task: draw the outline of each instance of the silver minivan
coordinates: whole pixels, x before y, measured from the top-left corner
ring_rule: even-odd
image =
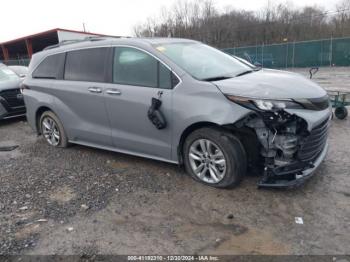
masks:
[[[166,38],[89,38],[84,40],[67,42],[49,47],[33,56],[22,89],[27,110],[27,119],[32,128],[46,139],[47,143],[55,147],[66,147],[70,144],[79,144],[179,164],[196,180],[211,186],[222,188],[235,186],[248,174],[255,173],[261,175],[259,187],[282,187],[298,185],[313,174],[326,155],[329,122],[332,113],[327,93],[321,87],[300,75],[284,71],[261,69],[199,42],[191,40]]]

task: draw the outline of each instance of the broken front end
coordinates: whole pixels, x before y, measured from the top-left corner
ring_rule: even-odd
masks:
[[[331,112],[328,97],[313,99],[305,99],[301,101],[289,100],[266,100],[246,98],[232,96],[228,98],[252,110],[251,114],[235,124],[235,130],[241,133],[242,140],[247,150],[248,167],[257,170],[264,175],[258,185],[260,187],[283,187],[294,186],[302,182],[313,174],[324,158],[326,154],[328,145],[327,140]]]

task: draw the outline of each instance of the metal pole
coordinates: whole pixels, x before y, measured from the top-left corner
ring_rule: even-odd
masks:
[[[256,38],[256,43],[255,48],[256,46],[255,50],[256,48],[255,60],[257,60],[258,56],[258,43]]]
[[[330,50],[329,58],[330,62],[330,68],[332,65],[332,57],[333,43],[333,34],[331,35]]]
[[[261,60],[262,68],[264,68],[264,60],[263,62],[264,54],[264,41],[262,44],[262,50],[261,54],[262,62]]]
[[[295,64],[295,60],[294,62],[295,58],[295,39],[293,43],[293,47],[292,62],[292,66],[294,70]]]
[[[322,40],[320,40],[321,48],[321,52],[320,61],[321,59],[319,66],[323,66],[323,53],[324,49],[323,51],[324,47],[324,41]]]
[[[285,66],[287,70],[288,67],[288,43],[286,43],[286,57]]]

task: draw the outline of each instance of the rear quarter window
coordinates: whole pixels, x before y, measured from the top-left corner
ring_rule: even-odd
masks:
[[[32,75],[33,78],[52,79],[60,79],[62,75],[63,67],[64,63],[65,55],[64,53],[59,53],[61,54],[50,55],[45,58],[33,72]]]

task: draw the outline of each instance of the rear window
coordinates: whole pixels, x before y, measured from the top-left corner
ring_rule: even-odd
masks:
[[[63,68],[65,54],[64,53],[60,53],[60,54],[51,55],[45,58],[34,71],[32,75],[33,78],[54,79],[59,79],[60,77],[60,73],[62,70],[62,66]]]
[[[106,48],[91,48],[87,49],[67,52],[65,68],[64,77],[65,80],[79,81],[98,82],[104,82],[105,78],[105,73],[106,57],[108,49]]]

